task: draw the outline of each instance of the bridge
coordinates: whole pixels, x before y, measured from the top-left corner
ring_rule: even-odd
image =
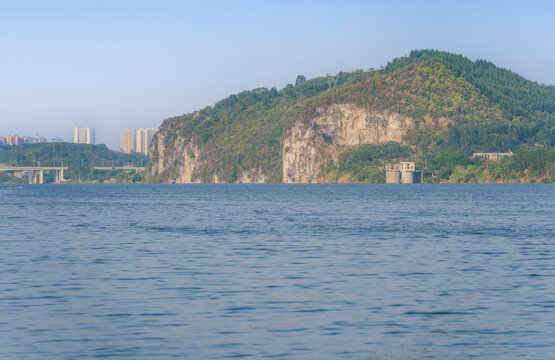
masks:
[[[28,171],[28,184],[44,184],[44,171],[55,171],[55,183],[60,183],[64,181],[64,170],[68,170],[68,167],[60,166],[12,166],[0,165],[0,171]]]
[[[92,168],[95,170],[103,171],[120,170],[127,170],[144,171],[145,168],[144,167],[124,166],[96,166]]]

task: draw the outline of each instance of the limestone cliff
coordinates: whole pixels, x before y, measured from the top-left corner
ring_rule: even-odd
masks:
[[[403,136],[410,130],[415,129],[416,123],[414,119],[396,113],[368,110],[352,104],[335,104],[325,108],[323,107],[317,109],[317,116],[309,122],[296,122],[283,139],[283,183],[312,183],[317,182],[321,171],[323,162],[334,159],[342,147],[366,144],[380,145],[393,141],[403,144]]]
[[[284,132],[282,139],[282,178],[284,183],[318,183],[322,165],[328,161],[333,162],[343,148],[364,144],[380,145],[393,141],[403,144],[403,137],[407,132],[416,128],[415,119],[392,112],[371,110],[351,104],[334,104],[328,107],[318,107],[315,118],[307,120],[293,119],[291,127]],[[153,174],[163,174],[168,182],[183,183],[202,182],[202,177],[199,172],[207,164],[206,153],[193,142],[186,142],[180,137],[173,142],[171,151],[167,151],[165,146],[167,134],[162,131],[156,134],[153,151],[156,155],[156,166],[152,168]],[[235,181],[239,183],[265,183],[268,179],[268,174],[257,168],[241,170]],[[208,181],[223,182],[218,173],[212,173]]]
[[[196,171],[202,161],[202,154],[197,146],[192,142],[185,142],[182,138],[177,140],[171,144],[171,148],[167,147],[166,133],[160,131],[156,133],[151,146],[151,158],[156,161],[152,161],[153,165],[151,171],[153,175],[161,175],[167,182],[178,183],[200,183],[201,180],[196,173]]]
[[[264,173],[259,169],[247,169],[249,170],[244,170],[239,177],[235,182],[238,183],[265,183],[267,179],[267,175]]]
[[[186,142],[183,138],[179,138],[171,142],[171,147],[166,145],[168,137],[168,134],[163,129],[156,134],[151,146],[152,162],[151,175],[157,175],[161,177],[164,182],[177,183],[197,183],[208,182],[217,183],[228,182],[221,179],[219,173],[215,172],[211,173],[206,180],[205,173],[210,164],[208,151],[200,147],[193,141]],[[259,169],[253,168],[254,169],[243,170],[234,182],[239,183],[264,183],[267,179],[267,175]]]

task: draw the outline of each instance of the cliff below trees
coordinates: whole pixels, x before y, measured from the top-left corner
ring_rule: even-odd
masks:
[[[396,59],[379,71],[357,71],[308,80],[299,75],[295,85],[288,85],[282,90],[261,88],[230,96],[216,104],[193,113],[165,120],[152,141],[150,170],[153,178],[166,182],[186,183],[203,182],[233,182],[252,183],[267,182],[308,183],[338,181],[382,181],[381,164],[392,159],[428,159],[443,158],[434,155],[448,153],[449,162],[432,164],[447,169],[441,174],[448,180],[457,165],[462,165],[472,152],[506,151],[510,145],[540,143],[549,146],[555,139],[554,121],[555,92],[552,86],[541,86],[484,61],[473,62],[461,56],[435,51],[414,51],[409,57]]]
[[[331,163],[336,163],[341,150],[365,144],[381,145],[390,142],[402,143],[404,135],[409,131],[415,129],[416,123],[414,119],[400,114],[361,108],[353,104],[336,104],[326,107],[317,109],[317,116],[308,122],[297,121],[283,138],[282,156],[283,160],[282,165],[283,170],[282,181],[286,183],[312,183],[321,182],[319,178],[323,169],[322,164]]]

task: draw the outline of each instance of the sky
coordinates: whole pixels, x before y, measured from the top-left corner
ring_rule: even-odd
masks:
[[[73,126],[90,126],[95,128],[97,142],[119,150],[119,130],[125,128],[158,127],[165,118],[188,113],[215,103],[231,94],[259,87],[283,87],[301,74],[311,78],[341,71],[378,68],[394,58],[406,55],[413,49],[432,48],[465,55],[473,60],[485,59],[539,83],[555,85],[555,1],[530,0],[526,1],[449,1],[388,1],[322,0],[206,1],[135,0],[55,1],[0,0],[0,136],[15,134],[31,136],[60,137],[72,142]]]

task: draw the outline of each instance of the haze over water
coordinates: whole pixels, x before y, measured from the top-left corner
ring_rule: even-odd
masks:
[[[45,185],[12,190],[7,186],[0,187],[0,359],[79,359],[105,357],[137,359],[203,358],[356,359],[555,359],[555,186],[551,185]]]

